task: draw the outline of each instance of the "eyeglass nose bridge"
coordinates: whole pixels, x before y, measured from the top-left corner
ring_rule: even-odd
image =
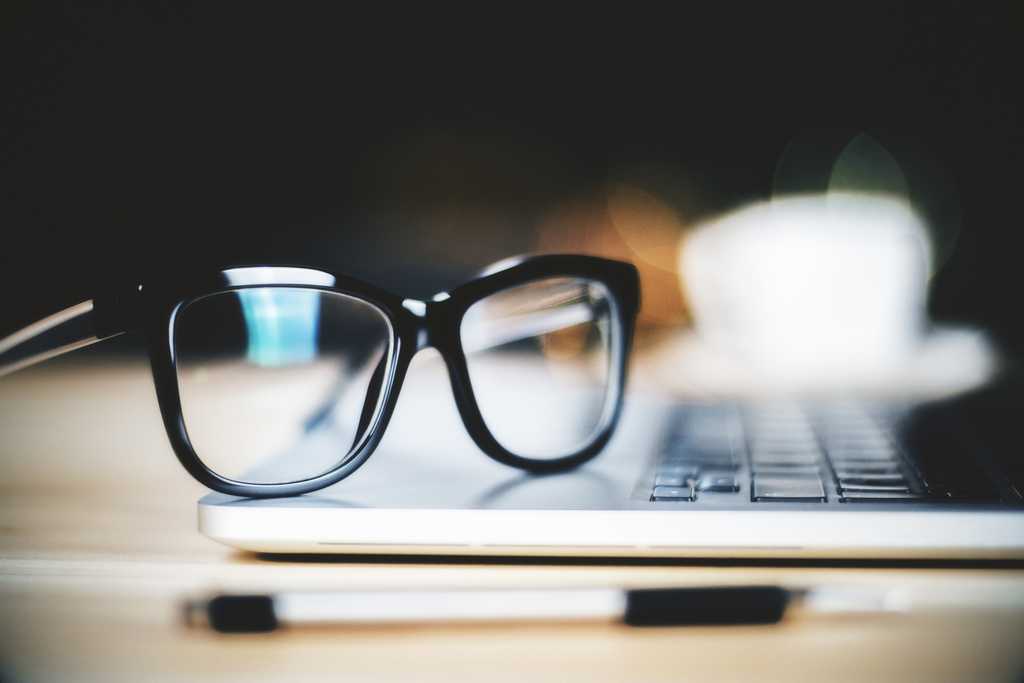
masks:
[[[451,347],[453,334],[448,316],[449,305],[447,303],[449,297],[447,293],[440,293],[428,301],[413,299],[406,299],[402,300],[402,306],[408,313],[415,330],[415,342],[414,353],[427,348],[435,348],[444,355]]]

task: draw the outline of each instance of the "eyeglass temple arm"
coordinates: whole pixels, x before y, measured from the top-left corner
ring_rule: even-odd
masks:
[[[69,352],[124,333],[128,328],[123,317],[124,309],[110,300],[87,300],[46,317],[0,340],[0,378],[19,370]]]
[[[467,353],[479,352],[515,342],[541,336],[591,321],[598,306],[582,302],[576,302],[566,306],[501,317],[497,316],[479,322],[475,328],[465,334],[462,341],[463,351]]]

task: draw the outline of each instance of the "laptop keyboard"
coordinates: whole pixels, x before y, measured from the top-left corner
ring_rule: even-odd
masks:
[[[700,405],[681,408],[670,422],[661,453],[649,482],[650,501],[677,503],[787,503],[828,504],[974,502],[997,503],[1005,497],[981,464],[968,457],[954,434],[942,432],[949,425],[930,425],[925,430],[908,430],[898,410],[871,409],[853,402],[804,407],[796,403],[775,403],[744,406],[730,405]]]

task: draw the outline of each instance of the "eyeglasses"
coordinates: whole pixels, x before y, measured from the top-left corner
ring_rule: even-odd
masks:
[[[571,469],[596,455],[608,443],[621,411],[628,357],[639,300],[638,274],[631,264],[584,256],[552,255],[526,258],[426,301],[405,299],[352,278],[310,268],[265,266],[233,268],[175,283],[156,283],[107,294],[55,314],[0,341],[0,375],[131,330],[144,331],[160,409],[173,450],[188,472],[207,487],[233,496],[268,497],[304,494],[339,482],[366,461],[383,437],[413,355],[426,347],[436,348],[446,363],[458,411],[470,436],[482,451],[499,462],[536,473]]]

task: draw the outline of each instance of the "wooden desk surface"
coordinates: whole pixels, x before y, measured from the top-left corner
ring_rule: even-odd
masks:
[[[499,680],[815,680],[1018,680],[1024,670],[1024,611],[1000,610],[881,617],[793,619],[778,626],[648,629],[596,624],[351,628],[232,637],[184,629],[179,616],[181,599],[210,591],[442,586],[684,585],[698,583],[765,582],[801,585],[824,583],[902,585],[958,594],[1023,596],[1024,570],[1001,568],[892,568],[597,564],[384,562],[380,560],[272,561],[234,552],[200,536],[195,529],[195,501],[204,491],[177,463],[164,436],[149,376],[141,362],[109,367],[60,361],[0,380],[0,511],[0,680],[283,680],[286,672],[296,679],[450,680],[456,678]]]

